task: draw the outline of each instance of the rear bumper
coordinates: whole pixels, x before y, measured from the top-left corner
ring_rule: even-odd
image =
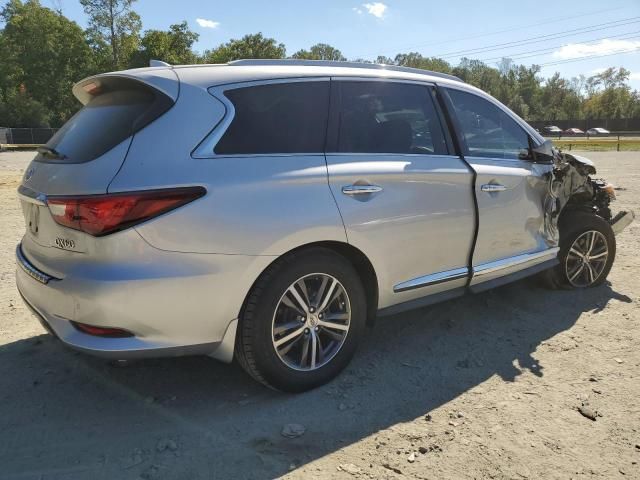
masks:
[[[20,244],[16,251],[17,270],[16,281],[18,289],[28,307],[33,311],[45,328],[70,347],[99,356],[118,359],[203,354],[211,355],[224,361],[232,361],[237,316],[247,291],[255,279],[250,272],[255,263],[254,257],[205,255],[172,253],[159,251],[150,247],[149,255],[158,255],[162,258],[145,259],[144,265],[152,265],[149,269],[131,263],[115,268],[113,264],[77,265],[62,279],[55,278],[36,266],[41,263],[30,259]],[[90,325],[125,329],[135,334],[131,337],[121,338],[98,337],[81,332],[73,326],[72,321]],[[187,272],[185,268],[194,265],[199,266]]]

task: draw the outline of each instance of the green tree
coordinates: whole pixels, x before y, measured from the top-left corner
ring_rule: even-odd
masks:
[[[629,118],[637,115],[640,108],[639,96],[638,92],[633,92],[627,83],[630,75],[629,70],[622,68],[609,68],[603,72],[587,79],[586,83],[589,94],[585,102],[584,107],[585,114],[587,118]]]
[[[395,63],[393,59],[389,57],[385,56],[378,56],[375,61],[374,63],[378,64],[387,65],[394,65]]]
[[[138,14],[132,10],[132,4],[137,0],[79,0],[89,18],[89,27],[87,31],[91,43],[98,56],[98,64],[102,67],[109,70],[118,70],[127,67],[133,54],[137,51],[139,44],[139,35],[141,28],[141,20]]]
[[[321,43],[314,45],[308,50],[300,50],[292,55],[292,58],[298,59],[315,60],[345,61],[347,60],[339,50],[327,44]]]
[[[452,69],[452,74],[458,77],[462,80],[471,84],[485,91],[494,96],[498,96],[501,82],[500,72],[495,68],[490,67],[481,61],[463,58],[459,64]]]
[[[451,72],[451,66],[449,63],[442,59],[434,57],[425,57],[416,52],[404,53],[396,55],[392,64],[406,67],[415,68],[450,74]],[[383,57],[384,61],[389,59]]]
[[[277,43],[276,39],[264,37],[262,33],[244,35],[240,40],[233,39],[226,43],[222,44],[213,50],[206,50],[202,56],[204,63],[224,63],[239,59],[281,59],[286,57],[286,49],[283,43]]]
[[[0,13],[5,25],[1,38],[0,59],[2,66],[0,70],[0,93],[5,106],[4,111],[15,116],[2,122],[23,123],[15,117],[19,109],[13,108],[19,104],[28,110],[35,123],[41,124],[49,120],[55,127],[64,122],[77,110],[78,104],[71,93],[71,88],[74,83],[92,72],[91,51],[85,39],[83,30],[77,24],[41,5],[38,0],[11,0]],[[33,114],[42,107],[43,113]]]
[[[184,64],[192,64],[197,62],[197,55],[192,51],[192,46],[199,38],[198,34],[190,30],[186,21],[177,24],[171,25],[168,31],[154,30],[149,30],[145,31],[140,43],[142,49],[134,54],[131,65],[134,67],[139,67],[148,66],[151,59],[155,59],[164,61],[173,65]]]
[[[28,96],[26,93],[18,93],[9,97],[6,101],[0,102],[0,124],[9,125],[14,128],[27,127],[48,127],[50,113],[44,105]]]

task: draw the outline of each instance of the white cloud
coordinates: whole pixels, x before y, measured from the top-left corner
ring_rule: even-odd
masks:
[[[362,14],[363,13],[362,9],[361,9],[357,7],[353,7],[352,10],[358,14]]]
[[[640,49],[640,41],[620,40],[616,40],[604,39],[599,42],[590,44],[582,43],[568,44],[553,52],[552,56],[559,59],[568,59],[579,58],[592,55],[603,55],[632,50],[636,49]]]
[[[368,13],[378,18],[383,18],[388,6],[383,3],[379,2],[372,3],[366,3],[361,5],[366,9]]]
[[[206,28],[210,28],[214,29],[217,28],[220,24],[220,22],[213,21],[211,20],[201,18],[197,18],[196,21],[201,27]]]
[[[630,73],[630,79],[632,80],[636,80],[640,81],[640,72]]]

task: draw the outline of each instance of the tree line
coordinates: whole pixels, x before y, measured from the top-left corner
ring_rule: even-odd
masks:
[[[61,12],[45,7],[37,0],[9,0],[0,12],[0,126],[21,127],[59,127],[74,114],[80,106],[71,93],[72,85],[84,77],[101,72],[148,66],[152,58],[175,64],[222,63],[242,58],[275,59],[287,58],[343,61],[348,60],[336,47],[321,43],[288,55],[285,45],[260,33],[245,35],[199,53],[192,48],[200,36],[184,21],[170,26],[168,30],[142,30],[141,17],[133,10],[135,0],[80,0],[88,19],[88,26],[85,30]],[[596,118],[640,118],[640,93],[629,86],[630,71],[613,67],[595,75],[567,79],[556,73],[548,78],[543,78],[537,65],[518,65],[506,57],[495,67],[474,59],[463,58],[456,66],[440,58],[423,56],[415,51],[390,57],[380,56],[375,59],[352,59],[356,61],[410,67],[452,74],[491,94],[527,120],[553,120]]]

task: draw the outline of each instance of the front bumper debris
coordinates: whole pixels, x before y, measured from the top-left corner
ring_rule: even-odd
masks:
[[[615,235],[617,235],[623,231],[626,227],[632,223],[635,218],[635,213],[632,211],[621,211],[612,219],[611,224],[612,229]]]

